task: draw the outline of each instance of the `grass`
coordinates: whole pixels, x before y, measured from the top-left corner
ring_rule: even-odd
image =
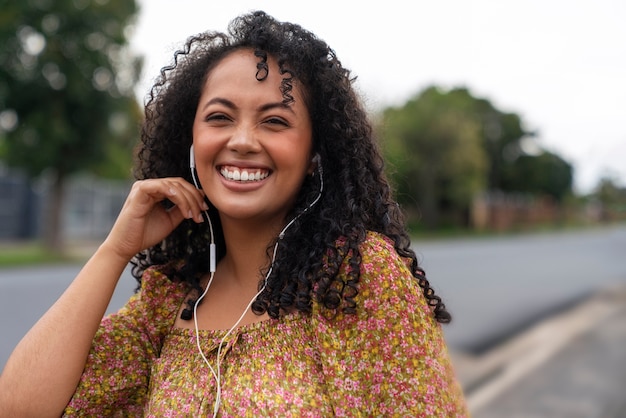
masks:
[[[16,244],[0,244],[0,268],[17,267],[21,266],[36,265],[54,263],[60,263],[72,261],[72,257],[48,251],[43,246],[38,243],[20,243]]]
[[[65,255],[49,251],[39,242],[0,243],[0,269],[4,268],[50,264],[84,262],[89,254],[89,247],[75,242],[74,249],[83,247],[87,250],[80,252],[70,251]],[[592,225],[544,225],[531,228],[498,232],[490,231],[474,231],[466,229],[452,227],[439,229],[434,231],[426,230],[418,224],[413,224],[408,227],[413,240],[425,239],[445,239],[450,238],[485,237],[520,234],[525,233],[535,233],[606,226],[612,224]]]
[[[443,226],[433,230],[425,228],[421,223],[417,222],[409,223],[408,227],[409,233],[413,239],[436,239],[459,238],[484,238],[530,234],[557,232],[582,230],[585,229],[609,227],[613,225],[619,225],[624,224],[624,219],[612,222],[584,222],[580,221],[554,222],[548,222],[531,225],[521,225],[498,231],[489,229],[481,230],[476,230],[455,226]]]

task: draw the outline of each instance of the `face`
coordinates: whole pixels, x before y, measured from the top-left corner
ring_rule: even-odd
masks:
[[[304,103],[302,92],[296,81],[292,92],[295,102],[285,105],[279,88],[282,78],[275,60],[268,56],[269,74],[265,80],[259,81],[255,78],[257,59],[251,50],[239,50],[228,55],[210,72],[202,91],[193,126],[193,140],[198,176],[203,189],[211,202],[218,210],[222,219],[253,220],[277,227],[283,224],[286,216],[293,204],[306,175],[313,171],[312,154],[312,130],[309,112]]]

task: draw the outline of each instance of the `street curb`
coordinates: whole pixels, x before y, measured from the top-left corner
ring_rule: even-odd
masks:
[[[550,317],[483,354],[477,355],[451,351],[452,360],[459,379],[464,389],[469,409],[474,412],[486,406],[500,394],[555,355],[577,337],[616,314],[626,311],[626,285],[619,285],[609,288],[600,290],[575,306]]]

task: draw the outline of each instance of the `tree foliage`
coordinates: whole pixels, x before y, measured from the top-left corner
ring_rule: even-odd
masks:
[[[131,55],[128,46],[128,29],[138,10],[135,0],[27,0],[23,1],[1,0],[0,28],[0,157],[9,165],[19,167],[33,177],[45,172],[56,180],[53,196],[60,201],[51,203],[51,210],[58,210],[65,179],[72,173],[89,169],[102,170],[103,162],[119,153],[119,148],[128,149],[131,141],[135,142],[140,111],[132,91],[141,67],[141,60]]]
[[[571,191],[572,181],[572,166],[557,155],[543,150],[535,142],[536,133],[525,129],[520,115],[499,110],[487,99],[474,97],[467,88],[455,88],[447,91],[432,85],[423,90],[401,107],[384,109],[379,129],[384,153],[391,170],[390,176],[396,188],[398,200],[410,214],[417,208],[426,227],[436,227],[440,225],[440,215],[452,217],[452,223],[461,224],[476,194],[486,191],[548,195],[559,201]]]
[[[503,171],[502,188],[506,190],[529,193],[529,194],[550,196],[558,201],[562,201],[571,191],[573,172],[572,166],[567,162],[557,155],[550,152],[544,151],[537,155],[521,155],[513,161],[506,165]]]
[[[411,212],[411,207],[419,212],[425,225],[434,227],[439,224],[441,214],[461,213],[467,210],[475,193],[484,190],[488,163],[487,156],[482,146],[479,123],[471,114],[467,98],[463,90],[454,90],[446,93],[434,86],[425,90],[410,100],[402,108],[389,108],[384,111],[381,126],[384,150],[388,163],[392,169],[391,178],[396,187],[399,202]]]

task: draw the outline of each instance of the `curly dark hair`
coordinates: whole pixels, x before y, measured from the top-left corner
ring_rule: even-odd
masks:
[[[147,98],[145,116],[134,174],[137,179],[158,178],[176,176],[192,181],[189,166],[189,149],[192,143],[192,127],[200,95],[208,73],[227,55],[236,50],[251,49],[259,59],[256,77],[262,79],[267,76],[267,54],[276,58],[283,78],[281,92],[286,103],[294,101],[290,93],[294,78],[300,83],[313,126],[313,151],[320,155],[324,171],[324,192],[319,202],[305,215],[298,218],[279,241],[277,254],[264,290],[251,307],[256,314],[267,312],[272,319],[292,310],[310,313],[313,299],[332,312],[355,313],[361,259],[359,249],[368,231],[380,232],[391,239],[398,254],[410,262],[411,272],[420,285],[437,321],[447,323],[451,318],[440,298],[431,287],[411,248],[403,216],[383,172],[384,165],[365,109],[354,89],[350,71],[342,66],[335,53],[323,40],[296,24],[277,21],[260,10],[237,18],[230,23],[227,33],[208,32],[189,37],[183,49],[175,53],[172,65],[162,69]],[[163,265],[171,279],[186,282],[199,295],[202,289],[200,280],[208,270],[209,227],[186,219],[161,243],[137,255],[133,260],[133,274],[140,283],[143,270],[154,265]],[[306,178],[289,218],[305,210],[319,193],[319,178]],[[210,204],[219,259],[225,254],[225,244],[216,209]],[[350,266],[345,280],[338,276],[340,267],[346,259]],[[270,249],[277,241],[268,246],[268,262],[265,272],[270,268]],[[191,309],[183,313],[183,319],[191,319]],[[195,301],[187,301],[191,308]]]

